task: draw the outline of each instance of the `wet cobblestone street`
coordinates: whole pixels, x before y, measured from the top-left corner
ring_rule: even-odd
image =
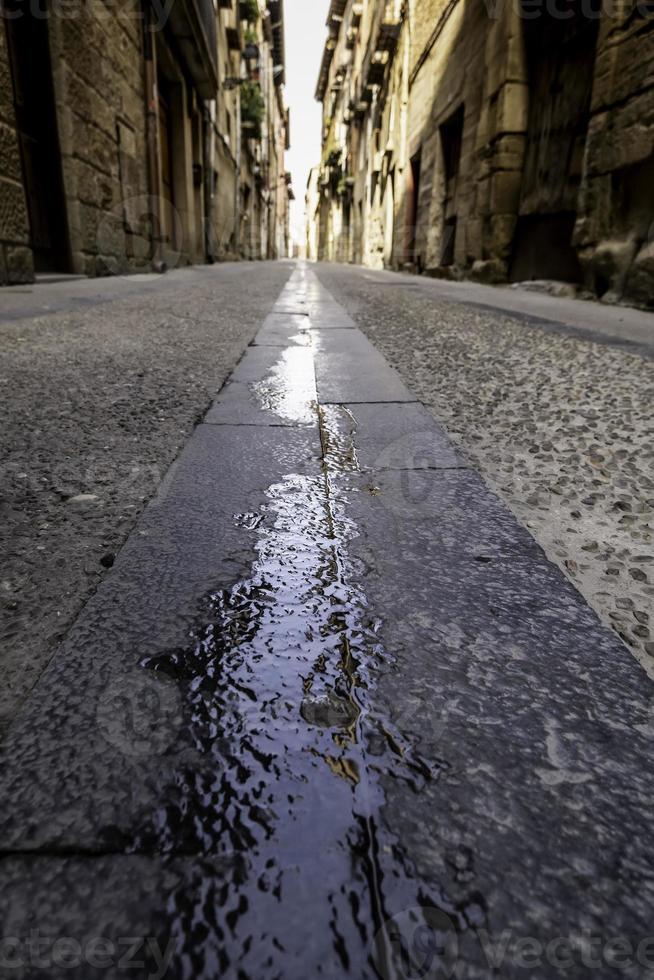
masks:
[[[33,686],[14,705],[0,770],[0,919],[7,976],[189,980],[344,977],[408,980],[413,977],[614,979],[616,943],[624,950],[619,976],[650,977],[653,797],[651,682],[640,663],[648,648],[627,643],[601,620],[603,598],[548,557],[563,532],[582,492],[573,455],[577,452],[618,502],[648,479],[647,413],[640,392],[651,362],[615,348],[583,354],[590,341],[546,333],[454,302],[429,314],[424,298],[372,287],[363,272],[299,265],[286,265],[282,284],[262,278],[255,301],[266,309],[232,361],[213,400]],[[565,383],[541,348],[534,390],[558,427],[547,446],[526,396],[530,344],[563,343],[566,358],[634,358],[631,391],[614,384],[615,415],[604,423],[607,395],[594,394],[578,361],[579,391],[564,419]],[[578,524],[585,545],[592,536],[629,568],[645,568],[650,524],[644,502],[619,510],[638,519],[617,524],[598,495],[603,520]],[[492,317],[516,383],[494,378],[484,317]],[[649,578],[622,590],[645,616]],[[531,500],[543,479],[561,506],[556,513]],[[618,412],[633,435],[633,456],[620,457]],[[527,431],[537,449],[528,468],[520,446]],[[603,442],[605,423],[615,436],[609,464]],[[382,307],[394,318],[397,341],[381,317]],[[553,462],[559,466],[560,494],[551,490]],[[503,408],[509,436],[493,421]],[[427,316],[446,317],[442,331]]]

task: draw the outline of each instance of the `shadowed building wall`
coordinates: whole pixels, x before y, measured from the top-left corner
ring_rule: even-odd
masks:
[[[285,243],[287,185],[283,170],[286,118],[280,86],[283,77],[283,8],[281,0],[168,0],[141,0],[53,3],[48,0],[5,0],[0,31],[0,283],[30,282],[38,273],[104,275],[150,270],[243,255],[273,257]],[[256,71],[261,65],[266,101],[265,131],[252,135],[242,131],[240,108],[248,17],[257,27]],[[244,232],[242,184],[252,185],[250,208],[256,217]]]
[[[324,106],[323,153],[319,178],[321,227],[329,230],[326,242],[319,231],[318,252],[325,257],[455,277],[467,275],[489,282],[532,279],[568,280],[609,301],[623,299],[645,305],[654,303],[654,254],[650,241],[654,211],[654,44],[653,19],[643,4],[587,0],[562,4],[547,0],[427,0],[334,2],[328,20],[329,35],[316,94]]]

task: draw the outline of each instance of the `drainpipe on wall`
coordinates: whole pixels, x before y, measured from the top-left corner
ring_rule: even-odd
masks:
[[[241,152],[242,143],[241,122],[241,109],[240,88],[236,100],[236,123],[235,127],[236,133],[235,156],[235,181],[234,204],[235,211],[234,222],[234,244],[236,257],[241,257]]]
[[[153,36],[152,11],[149,2],[145,1],[143,7],[143,31],[144,77],[146,119],[146,151],[149,195],[150,243],[151,264],[154,272],[164,273],[167,267],[162,258],[161,251],[160,231],[162,227],[161,214],[161,198],[159,180],[158,134],[158,113],[156,61],[155,46]]]

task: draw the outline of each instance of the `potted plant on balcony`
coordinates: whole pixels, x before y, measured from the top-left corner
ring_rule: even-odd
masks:
[[[257,0],[239,0],[239,12],[241,20],[245,20],[249,23],[257,23],[259,19],[259,8]]]
[[[243,36],[245,44],[243,51],[243,55],[250,74],[258,67],[259,59],[259,53],[258,38],[256,32],[249,26],[244,32]]]
[[[247,80],[240,85],[241,105],[241,119],[243,130],[248,138],[261,139],[261,127],[264,115],[264,101],[259,82]]]

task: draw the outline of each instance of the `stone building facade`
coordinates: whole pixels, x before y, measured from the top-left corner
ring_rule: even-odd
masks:
[[[242,94],[264,64],[276,85],[266,115],[274,159],[283,161],[287,122],[283,96],[283,0],[107,0],[5,0],[0,28],[0,283],[30,282],[40,274],[104,275],[157,269],[243,256],[272,257],[267,234],[252,248],[251,235],[244,232],[242,190],[265,135],[241,126]],[[263,181],[256,188],[256,201],[272,193],[277,201],[277,184],[269,189]],[[249,31],[259,31],[259,43],[247,49]],[[274,229],[274,242],[284,242],[284,229]],[[272,222],[284,222],[285,216],[275,207]]]
[[[629,0],[331,0],[326,41],[316,95],[323,106],[323,147],[318,179],[321,195],[313,232],[320,257],[452,277],[470,276],[491,282],[551,279],[568,281],[608,302],[621,300],[645,306],[654,305],[654,18],[649,5]]]

